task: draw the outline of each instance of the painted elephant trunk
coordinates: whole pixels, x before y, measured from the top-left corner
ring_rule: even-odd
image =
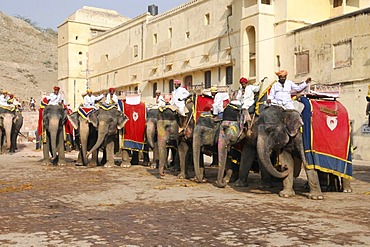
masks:
[[[203,178],[203,169],[200,169],[200,163],[199,165],[200,157],[200,148],[201,150],[200,141],[200,137],[199,135],[195,136],[194,134],[193,141],[193,157],[194,169],[196,177],[196,179],[200,182],[202,182]]]
[[[11,145],[11,137],[12,123],[13,125],[12,118],[10,117],[5,117],[3,121],[4,131],[5,129],[6,143],[6,149],[9,150]]]
[[[155,137],[156,127],[154,122],[149,120],[147,123],[146,129],[146,133],[147,141],[151,149],[153,150],[155,145],[154,143],[155,143],[154,139]]]
[[[59,118],[51,118],[49,121],[50,142],[51,146],[51,152],[52,156],[51,161],[53,162],[56,160],[57,156],[57,143],[58,133],[58,129],[62,127],[63,126],[59,126]],[[61,134],[63,134],[62,132]]]
[[[91,154],[95,151],[101,146],[103,142],[106,138],[108,134],[108,126],[101,123],[98,128],[98,137],[97,141],[93,147],[87,152],[86,157],[90,156],[90,154]]]
[[[280,172],[275,169],[272,163],[270,158],[272,153],[271,148],[266,148],[265,145],[266,145],[264,141],[262,140],[263,138],[258,137],[257,144],[257,151],[259,159],[260,165],[262,165],[266,170],[269,173],[273,176],[279,178],[284,178],[288,176],[292,171],[292,167],[287,167],[287,170],[283,172]]]
[[[226,165],[227,155],[228,151],[227,150],[227,144],[226,138],[222,138],[223,136],[223,131],[221,131],[219,136],[218,147],[218,164],[218,174],[216,184],[217,182],[218,187],[222,188],[226,187],[226,186],[228,182],[224,177]]]

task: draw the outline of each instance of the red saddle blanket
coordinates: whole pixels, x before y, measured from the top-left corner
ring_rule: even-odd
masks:
[[[125,115],[129,118],[124,128],[123,143],[123,148],[136,151],[144,150],[144,140],[146,120],[146,108],[145,103],[141,102],[140,104],[134,105],[130,105],[125,102],[123,107]]]

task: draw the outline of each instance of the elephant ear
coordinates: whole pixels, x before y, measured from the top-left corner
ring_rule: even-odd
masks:
[[[96,129],[98,126],[98,120],[99,110],[96,110],[90,114],[89,115],[87,121],[88,119],[88,122],[92,123],[92,124]]]
[[[76,112],[74,112],[67,116],[68,119],[72,125],[74,129],[78,129],[79,124],[79,120],[78,113]]]
[[[128,120],[129,120],[127,116],[122,112],[118,111],[117,116],[118,114],[117,119],[117,129],[122,129],[125,125]]]

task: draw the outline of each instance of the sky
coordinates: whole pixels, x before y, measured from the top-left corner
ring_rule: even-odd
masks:
[[[88,6],[109,9],[117,11],[121,15],[132,18],[136,17],[148,11],[148,5],[154,4],[158,6],[158,10],[159,14],[171,9],[188,1],[189,0],[0,0],[0,11],[10,16],[21,16],[32,20],[38,27],[45,28],[52,28],[53,30],[57,30],[57,26],[63,23],[65,19],[76,11],[84,6]]]

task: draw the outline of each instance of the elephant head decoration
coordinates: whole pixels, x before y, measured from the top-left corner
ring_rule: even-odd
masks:
[[[9,150],[9,152],[15,152],[16,146],[16,140],[21,128],[23,124],[23,118],[21,113],[15,110],[16,109],[11,107],[7,107],[5,108],[1,107],[0,110],[0,153],[4,153],[5,149],[4,148],[4,140],[5,142],[4,136],[6,139],[6,150]]]

